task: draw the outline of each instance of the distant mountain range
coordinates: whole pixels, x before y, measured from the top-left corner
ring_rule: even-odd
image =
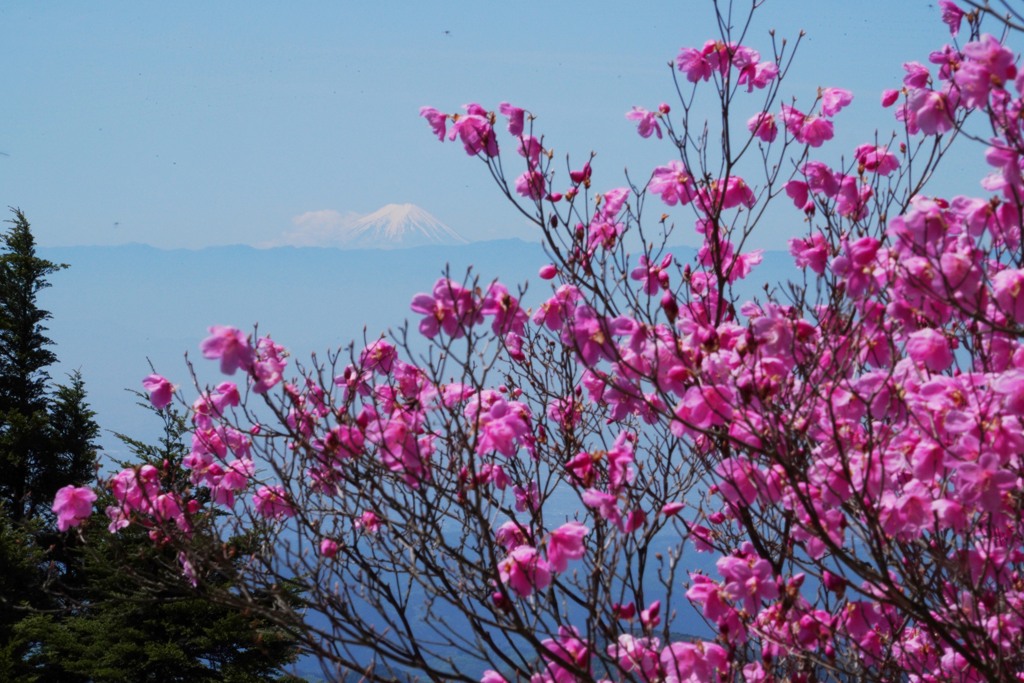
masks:
[[[279,238],[262,245],[266,247],[293,246],[298,247],[330,247],[350,249],[388,249],[440,245],[450,246],[468,244],[468,240],[424,209],[413,204],[388,204],[367,215],[351,213],[343,214],[333,210],[309,211],[292,219],[293,227]]]

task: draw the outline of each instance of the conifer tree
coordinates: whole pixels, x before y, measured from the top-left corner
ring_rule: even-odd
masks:
[[[26,645],[14,636],[15,626],[34,611],[58,612],[63,606],[61,583],[73,582],[80,571],[71,560],[73,539],[56,533],[50,508],[55,492],[65,485],[81,485],[91,478],[96,459],[98,427],[87,403],[83,379],[76,371],[67,385],[52,385],[49,369],[57,360],[45,327],[51,313],[39,307],[38,295],[50,285],[48,277],[66,267],[39,257],[29,222],[20,210],[14,209],[9,229],[0,236],[0,439],[0,577],[0,679],[16,681]]]
[[[71,387],[58,389],[56,400],[51,396],[49,369],[57,360],[45,324],[51,316],[36,303],[39,293],[50,285],[47,277],[67,267],[38,257],[29,223],[20,209],[14,209],[9,229],[0,239],[4,251],[0,256],[0,497],[11,520],[16,523],[46,515],[55,493],[62,486],[81,483],[86,480],[95,460],[95,424],[83,406],[84,390],[80,378],[72,378]],[[77,421],[78,434],[53,432],[59,426],[50,419]],[[72,451],[64,447],[74,442]]]

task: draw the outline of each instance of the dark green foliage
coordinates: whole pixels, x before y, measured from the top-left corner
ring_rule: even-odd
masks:
[[[182,581],[173,556],[161,551],[142,533],[114,536],[97,525],[88,530],[85,599],[69,616],[33,615],[17,626],[18,638],[29,643],[28,672],[41,674],[37,680],[85,681],[272,681],[284,678],[279,668],[295,660],[295,646],[279,631],[250,616],[208,602]]]
[[[53,493],[64,485],[82,483],[81,472],[92,467],[96,451],[90,440],[80,452],[66,453],[64,458],[54,458],[49,418],[52,402],[48,369],[56,360],[45,325],[51,315],[37,305],[37,295],[49,285],[48,276],[66,267],[35,256],[35,242],[28,221],[20,210],[15,209],[8,231],[0,239],[4,249],[0,257],[0,497],[10,518],[16,522],[37,517],[48,509]]]
[[[281,670],[298,656],[295,643],[286,631],[250,613],[246,613],[208,601],[183,578],[175,553],[166,546],[155,545],[143,528],[134,525],[115,534],[108,533],[106,517],[97,513],[78,530],[85,542],[76,545],[69,565],[80,567],[81,579],[68,586],[63,614],[36,614],[19,623],[15,633],[26,654],[20,680],[45,681],[126,681],[296,681]],[[164,436],[157,446],[119,435],[134,455],[134,462],[144,461],[159,468],[166,486],[182,490],[188,486],[187,472],[179,466],[188,450],[183,441],[188,432],[184,417],[173,408],[158,412],[164,422]],[[218,594],[230,588],[233,571],[228,562],[215,589]],[[114,500],[97,500],[100,511]]]
[[[36,296],[49,285],[47,277],[65,267],[37,257],[31,228],[23,213],[15,208],[9,229],[0,236],[0,439],[0,680],[20,680],[24,661],[32,646],[17,636],[18,625],[34,613],[58,614],[65,606],[61,593],[80,576],[80,567],[73,561],[75,538],[56,533],[50,508],[55,493],[65,485],[81,485],[91,480],[97,455],[96,440],[98,429],[87,403],[83,381],[76,372],[66,386],[52,386],[48,368],[57,360],[44,325],[51,315],[39,307]]]
[[[70,533],[58,533],[50,507],[57,491],[65,485],[87,486],[94,481],[99,428],[87,403],[83,379],[75,372],[66,385],[52,385],[48,369],[57,360],[44,325],[51,315],[37,306],[37,295],[49,285],[47,277],[65,267],[37,257],[29,223],[18,209],[7,232],[0,236],[0,539],[0,680],[63,683],[112,681],[259,681],[292,680],[280,668],[295,660],[296,647],[284,630],[251,616],[207,601],[183,579],[175,553],[154,543],[138,525],[112,536],[102,511]],[[164,438],[155,446],[121,436],[138,460],[158,466],[167,486],[180,491],[189,486],[187,472],[179,466],[186,453],[187,424],[181,414],[168,409],[159,413],[164,421]],[[228,561],[217,588],[230,588],[233,571]],[[95,504],[99,512],[114,501],[101,499]]]

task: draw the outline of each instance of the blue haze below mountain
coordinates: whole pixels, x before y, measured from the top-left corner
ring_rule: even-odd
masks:
[[[113,431],[145,439],[158,436],[159,422],[135,405],[136,400],[127,390],[141,389],[141,379],[150,372],[148,362],[192,396],[184,356],[187,351],[203,383],[221,381],[212,362],[203,359],[197,347],[210,325],[219,324],[250,330],[255,326],[291,350],[292,358],[305,363],[314,351],[323,360],[326,351],[345,347],[354,339],[374,338],[409,321],[414,334],[418,319],[409,309],[410,300],[417,292],[428,292],[447,267],[453,278],[461,280],[471,265],[483,284],[497,278],[514,291],[515,285],[530,282],[525,304],[535,307],[551,288],[536,276],[539,267],[549,261],[540,246],[515,239],[454,246],[433,246],[394,250],[351,250],[284,247],[265,249],[237,246],[189,250],[163,250],[143,245],[39,248],[39,256],[71,266],[51,277],[52,287],[41,294],[40,305],[54,315],[48,329],[61,363],[51,374],[60,382],[72,370],[81,369],[93,408],[104,431],[103,448],[117,459],[124,452]],[[764,262],[743,286],[745,296],[763,295],[763,284],[784,281],[798,274],[786,252],[766,252]],[[680,261],[693,263],[695,249],[683,247],[672,250]]]

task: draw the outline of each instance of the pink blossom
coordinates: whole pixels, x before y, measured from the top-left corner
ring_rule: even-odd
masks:
[[[508,132],[513,136],[517,137],[522,135],[524,130],[524,125],[525,113],[524,109],[514,106],[506,102],[502,102],[499,106],[499,112],[508,118]]]
[[[992,276],[992,289],[998,305],[1004,314],[1014,321],[1024,321],[1024,277],[1024,270],[1018,269],[1005,269]]]
[[[239,369],[247,371],[254,365],[254,352],[245,334],[233,327],[215,325],[209,328],[211,335],[202,341],[200,345],[204,358],[211,359],[220,359],[220,367],[222,374],[232,375]]]
[[[586,550],[583,538],[589,533],[590,529],[579,522],[568,522],[549,534],[547,544],[547,558],[552,570],[559,573],[566,571],[568,560],[576,560],[582,558]]]
[[[861,145],[855,151],[855,157],[859,164],[865,170],[874,172],[880,175],[887,175],[898,168],[899,164],[898,160],[894,154],[884,147],[872,145]]]
[[[942,134],[951,130],[954,126],[953,115],[953,108],[947,95],[938,91],[921,89],[911,92],[906,107],[908,118],[907,122],[911,133],[922,132],[928,135]]]
[[[665,204],[672,206],[677,204],[686,205],[696,196],[696,186],[693,178],[681,161],[672,161],[665,166],[661,166],[655,169],[648,186],[651,191],[660,196]]]
[[[943,371],[953,363],[953,355],[948,342],[943,334],[934,328],[926,328],[913,332],[908,336],[906,349],[909,356],[916,362],[925,366],[929,371],[936,372]]]
[[[326,558],[331,558],[335,557],[339,549],[338,543],[332,539],[328,538],[325,538],[321,541],[319,549],[322,556]]]
[[[800,170],[806,180],[808,189],[816,193],[820,193],[827,197],[833,197],[839,192],[840,186],[840,181],[836,174],[825,163],[814,161],[808,161]]]
[[[817,275],[823,275],[826,267],[829,255],[829,247],[824,236],[820,233],[814,233],[808,238],[794,238],[789,241],[790,251],[794,258],[796,265],[801,268],[809,268]]]
[[[964,106],[971,107],[981,107],[985,105],[992,90],[1002,88],[1009,82],[1013,81],[1017,74],[1015,54],[991,35],[985,34],[979,40],[968,43],[963,49],[964,59],[953,74],[953,80],[957,86]]]
[[[754,136],[765,142],[773,142],[776,138],[778,133],[778,129],[774,115],[767,112],[763,112],[753,115],[747,122],[747,128]]]
[[[534,590],[542,590],[550,584],[551,578],[551,570],[548,562],[541,558],[536,548],[526,545],[521,545],[512,550],[506,558],[499,562],[499,579],[520,597],[526,597],[532,594]]]
[[[825,119],[813,116],[809,116],[789,105],[782,105],[782,120],[787,130],[797,142],[813,147],[819,147],[826,141],[832,139],[834,132],[833,124]]]
[[[948,25],[951,36],[956,37],[959,32],[962,20],[965,12],[950,0],[939,0],[939,6],[941,10],[942,21]]]
[[[583,169],[573,170],[569,172],[571,182],[576,186],[583,184],[587,187],[589,187],[592,174],[592,169],[589,161],[584,164]]]
[[[253,365],[252,370],[254,381],[251,389],[258,394],[266,393],[271,388],[283,380],[283,372],[286,366],[287,351],[281,346],[272,341],[269,337],[263,337],[257,342],[256,361]]]
[[[741,67],[737,59],[734,63],[740,71],[737,83],[741,85],[747,84],[747,92],[751,92],[755,89],[763,89],[773,80],[778,76],[779,71],[778,67],[774,62],[762,61],[745,65]]]
[[[511,520],[502,524],[495,532],[495,541],[508,552],[522,545],[529,545],[531,542],[532,532],[516,521]]]
[[[253,500],[257,513],[266,518],[277,520],[294,516],[295,512],[284,488],[279,485],[272,486],[261,486],[254,495]]]
[[[619,525],[621,521],[621,513],[618,507],[618,501],[616,496],[612,494],[603,492],[593,489],[587,489],[581,496],[583,503],[588,507],[594,509],[601,518],[614,524]]]
[[[360,354],[360,365],[366,370],[386,375],[390,374],[398,357],[397,349],[390,343],[384,339],[377,339],[369,344]]]
[[[894,89],[887,89],[882,92],[881,99],[881,105],[886,108],[894,104],[899,97],[901,91]]]
[[[843,108],[852,102],[853,96],[851,92],[840,88],[830,87],[822,89],[820,93],[822,108],[822,114],[827,117],[833,117]]]
[[[645,630],[650,631],[659,625],[661,621],[660,615],[661,601],[655,600],[640,612],[640,620]]]
[[[742,556],[730,556],[719,559],[716,564],[719,572],[726,580],[724,588],[726,593],[731,599],[742,601],[746,612],[755,615],[760,609],[760,605],[763,600],[771,600],[778,596],[778,586],[774,578],[770,562],[755,555],[751,551]]]
[[[446,278],[441,278],[435,284],[432,295],[419,294],[414,297],[410,306],[412,311],[426,315],[418,327],[422,335],[431,339],[442,331],[453,339],[464,336],[469,327],[484,320],[473,292]]]
[[[661,642],[656,638],[636,638],[629,634],[621,634],[616,643],[608,646],[607,651],[609,656],[616,658],[619,666],[625,672],[636,672],[641,676],[641,680],[656,680],[658,671],[658,649]]]
[[[538,171],[533,170],[529,170],[520,175],[515,182],[515,191],[521,196],[527,197],[534,200],[542,198],[546,190],[546,183],[545,176]]]
[[[655,133],[659,139],[662,138],[662,133],[658,119],[658,113],[649,111],[643,108],[633,106],[631,111],[625,115],[628,120],[634,120],[638,121],[638,131],[641,137],[648,138]]]
[[[700,51],[694,48],[683,48],[677,57],[676,61],[679,71],[685,73],[688,81],[692,83],[709,80],[712,73],[712,66],[707,57],[707,44],[704,51]]]
[[[381,520],[373,511],[364,511],[359,518],[354,524],[355,528],[363,529],[369,533],[378,533],[381,525]]]
[[[672,254],[667,254],[657,266],[650,261],[646,255],[640,255],[639,264],[631,273],[632,279],[644,282],[643,291],[649,295],[654,295],[661,289],[668,289],[669,281],[669,276],[666,270],[672,263],[673,259]]]
[[[679,502],[668,502],[661,509],[662,514],[667,517],[673,516],[677,514],[686,507],[685,503]]]
[[[729,666],[729,658],[726,650],[719,645],[703,641],[690,642],[682,641],[671,644],[662,650],[659,660],[664,676],[663,683],[684,683],[709,682],[721,680],[718,674],[725,673]]]
[[[926,87],[930,80],[930,74],[927,67],[917,62],[912,61],[902,64],[906,74],[903,80],[905,86],[914,89],[921,89]]]
[[[528,166],[532,171],[538,166],[543,149],[539,140],[533,136],[520,136],[517,147],[517,153],[528,160]]]
[[[170,381],[158,374],[149,374],[142,382],[144,388],[149,394],[151,404],[158,410],[167,407],[171,402],[173,398],[173,394],[177,388]]]
[[[449,140],[454,140],[457,136],[461,139],[466,153],[472,156],[483,154],[489,157],[496,157],[499,152],[495,133],[490,118],[481,106],[474,104],[465,105],[468,113],[464,115],[457,114],[453,116],[454,124],[448,136]]]
[[[76,527],[91,515],[93,502],[97,499],[97,494],[87,487],[79,487],[68,485],[58,490],[52,505],[52,510],[57,517],[57,524],[59,531],[63,532],[72,527]]]
[[[446,126],[447,116],[436,109],[432,107],[423,106],[420,110],[420,116],[426,118],[433,132],[437,136],[439,140],[443,141],[446,131]]]

